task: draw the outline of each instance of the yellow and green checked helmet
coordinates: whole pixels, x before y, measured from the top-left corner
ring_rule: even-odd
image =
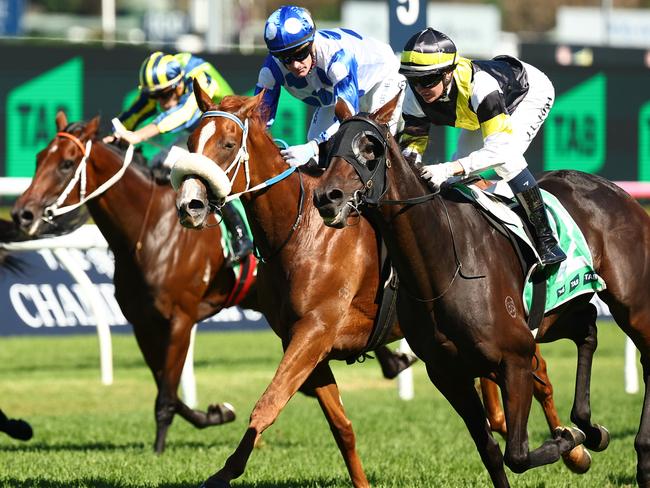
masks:
[[[184,74],[184,70],[180,63],[175,56],[158,51],[148,56],[141,65],[139,72],[139,89],[145,93],[154,93],[176,85],[182,78]]]
[[[446,35],[431,28],[427,28],[411,37],[407,42],[401,56],[400,72],[407,77],[417,77],[442,74],[450,71],[454,69],[456,65],[457,55],[457,48],[451,39]]]

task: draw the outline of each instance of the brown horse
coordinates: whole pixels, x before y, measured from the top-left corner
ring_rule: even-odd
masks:
[[[356,451],[354,434],[341,402],[337,385],[329,365],[329,360],[355,357],[363,350],[371,335],[377,308],[376,298],[380,281],[377,236],[365,219],[341,233],[324,227],[309,198],[304,199],[318,183],[318,178],[297,171],[270,187],[263,184],[286,171],[287,167],[267,132],[258,108],[262,97],[226,97],[218,108],[195,82],[194,90],[201,109],[206,113],[188,141],[188,146],[193,153],[188,161],[177,165],[172,175],[175,184],[180,184],[178,203],[180,216],[185,225],[200,227],[205,223],[210,205],[220,205],[232,189],[225,171],[233,162],[232,193],[239,193],[250,186],[259,190],[243,194],[241,198],[247,212],[257,244],[265,261],[260,267],[258,279],[263,308],[271,326],[283,342],[284,354],[273,379],[253,410],[247,431],[236,450],[221,469],[206,482],[205,487],[229,486],[229,481],[243,474],[254,445],[298,389],[317,395],[355,487],[367,487],[368,483]],[[551,397],[544,406],[553,409],[554,426],[559,425]],[[401,337],[399,327],[395,325],[388,340]],[[581,471],[589,464],[580,453]],[[544,393],[551,395],[550,382]],[[221,112],[210,115],[217,107]],[[241,160],[243,168],[236,165]]]
[[[464,419],[495,486],[508,486],[503,461],[516,473],[554,461],[575,442],[571,435],[558,437],[529,452],[526,429],[532,394],[531,358],[536,345],[527,325],[521,295],[524,277],[510,242],[484,219],[476,209],[452,190],[432,195],[413,167],[403,160],[398,146],[384,125],[396,106],[394,100],[371,116],[349,116],[343,103],[337,105],[343,122],[333,141],[329,167],[313,197],[326,223],[343,229],[356,208],[380,227],[403,284],[417,300],[407,300],[410,317],[402,323],[405,335],[425,364],[430,378]],[[635,200],[615,185],[597,176],[573,171],[545,173],[539,184],[557,197],[577,223],[584,234],[594,260],[595,269],[608,286],[598,295],[608,304],[615,320],[640,350],[646,385],[650,371],[650,302],[647,289],[650,282],[650,218]],[[542,343],[562,337],[572,339],[578,347],[578,363],[572,420],[586,435],[585,446],[602,451],[610,441],[606,429],[592,423],[589,396],[592,357],[596,347],[596,311],[586,294],[545,315],[535,338]],[[494,377],[502,389],[508,429],[505,457],[486,428],[480,403],[471,383],[476,376]],[[647,385],[645,401],[635,445],[638,454],[637,479],[640,486],[650,487],[650,406]]]
[[[8,418],[4,412],[0,409],[0,432],[4,432],[12,438],[25,441],[31,439],[33,435],[33,430],[29,423],[21,419],[16,419]],[[15,272],[21,272],[23,264],[20,259],[13,256],[5,251],[4,249],[0,248],[0,269]],[[4,242],[15,241],[18,236],[17,229],[11,222],[0,219],[0,242]]]
[[[211,404],[206,412],[191,409],[178,398],[177,390],[188,347],[192,325],[232,304],[228,299],[236,279],[232,270],[225,265],[219,226],[212,226],[200,232],[189,231],[178,224],[175,205],[175,193],[168,184],[159,184],[145,167],[129,166],[122,177],[107,191],[86,204],[115,257],[114,281],[117,300],[125,316],[133,326],[137,342],[157,384],[158,392],[155,403],[156,435],[154,448],[159,454],[164,450],[167,431],[176,413],[200,429],[234,420],[234,412],[228,404]],[[87,124],[76,123],[69,126],[65,114],[59,113],[56,118],[57,130],[69,136],[54,138],[37,157],[37,170],[31,185],[14,205],[13,216],[23,233],[20,237],[38,235],[43,229],[51,231],[51,225],[43,220],[44,210],[61,194],[80,164],[85,143],[97,137],[98,118]],[[94,141],[86,166],[88,194],[117,173],[123,164],[124,155],[113,146]],[[409,364],[409,358],[384,348],[377,352],[385,376],[392,377]],[[256,293],[249,293],[240,305],[258,310]],[[79,200],[79,193],[76,189],[68,199],[68,204]],[[69,229],[69,220],[64,213],[64,221]]]

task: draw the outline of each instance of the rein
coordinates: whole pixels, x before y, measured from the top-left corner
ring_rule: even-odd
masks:
[[[117,173],[95,189],[90,195],[86,196],[87,174],[87,159],[89,158],[92,147],[92,139],[89,139],[84,146],[80,139],[72,134],[64,132],[58,132],[55,136],[71,140],[77,147],[81,149],[83,156],[72,178],[66,187],[53,204],[45,207],[42,219],[48,222],[52,222],[55,217],[71,212],[89,201],[103,193],[116,183],[123,175],[132,160],[134,151],[134,146],[130,144],[126,152],[122,167],[117,172]],[[66,199],[77,184],[78,182],[80,186],[80,195],[79,202],[66,206],[62,206]]]
[[[232,177],[230,177],[230,185],[232,186],[243,164],[246,180],[246,186],[244,190],[240,192],[228,195],[223,201],[222,205],[214,205],[217,210],[227,203],[239,197],[244,194],[253,192],[267,188],[285,179],[297,170],[297,167],[290,167],[281,173],[264,181],[257,185],[250,187],[250,157],[247,147],[249,129],[248,118],[243,121],[233,113],[217,110],[210,110],[203,113],[202,118],[221,117],[226,118],[236,123],[242,131],[242,141],[239,149],[233,160],[224,172],[227,175],[234,170]],[[254,238],[253,244],[255,257],[261,262],[265,263],[272,258],[278,255],[290,240],[302,221],[302,215],[304,204],[304,187],[302,173],[298,170],[300,189],[300,193],[296,218],[290,230],[288,235],[279,247],[268,256],[262,256],[256,243]]]

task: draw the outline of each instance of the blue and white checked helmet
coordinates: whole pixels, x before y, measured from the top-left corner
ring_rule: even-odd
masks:
[[[272,55],[293,49],[313,40],[315,32],[315,25],[308,10],[297,6],[289,5],[280,7],[270,15],[265,25],[264,38],[269,51]]]

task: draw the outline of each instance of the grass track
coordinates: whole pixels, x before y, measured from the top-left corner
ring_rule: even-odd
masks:
[[[167,452],[158,458],[151,451],[154,435],[153,404],[155,388],[132,335],[114,335],[115,384],[109,387],[100,385],[97,340],[93,335],[62,338],[3,338],[0,348],[0,406],[9,415],[30,420],[36,437],[25,444],[0,436],[0,487],[95,487],[102,488],[151,487],[194,487],[222,465],[243,434],[250,411],[271,378],[280,356],[280,343],[271,332],[252,333],[198,333],[195,364],[199,398],[202,409],[210,402],[229,401],[236,406],[239,416],[234,423],[199,431],[177,418],[170,429]],[[442,397],[428,382],[421,363],[415,367],[416,398],[408,403],[398,400],[395,383],[383,380],[376,360],[352,366],[339,362],[333,365],[346,407],[355,429],[360,454],[372,486],[414,488],[491,486],[465,426]],[[573,475],[561,464],[542,467],[520,475],[508,472],[512,486],[534,488],[635,486],[636,455],[633,446],[642,404],[642,395],[626,395],[623,390],[624,335],[610,323],[601,324],[592,384],[593,419],[607,427],[612,435],[611,445],[604,453],[593,453],[593,468],[583,476]],[[347,472],[316,401],[296,395],[263,438],[263,443],[255,450],[244,475],[232,484],[236,487],[350,487]],[[561,418],[568,419],[573,394],[575,347],[565,341],[543,346]],[[548,435],[540,407],[534,403],[529,428],[531,445],[537,447]]]

